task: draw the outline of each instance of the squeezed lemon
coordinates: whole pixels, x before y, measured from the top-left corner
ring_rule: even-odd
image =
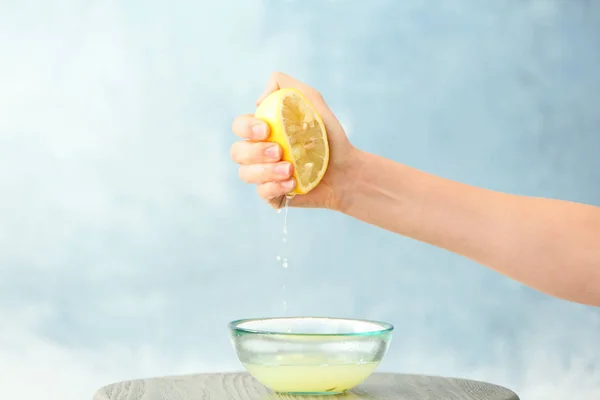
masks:
[[[284,88],[272,93],[263,100],[255,112],[255,117],[264,121],[270,126],[270,135],[266,140],[280,145],[283,150],[283,160],[290,162],[294,167],[293,177],[297,180],[296,188],[289,194],[307,194],[319,184],[326,172],[329,160],[329,148],[326,130],[321,118],[311,103],[299,90],[291,88]]]

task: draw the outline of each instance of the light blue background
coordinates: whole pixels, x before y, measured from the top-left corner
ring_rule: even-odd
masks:
[[[560,198],[600,205],[600,0],[296,1],[153,1],[0,0],[0,387],[5,398],[64,400],[89,399],[97,388],[117,380],[160,375],[241,369],[227,339],[226,323],[235,318],[280,315],[286,298],[289,314],[311,314],[382,319],[396,324],[395,339],[381,370],[472,377],[510,386],[524,399],[600,399],[600,314],[598,310],[550,298],[447,252],[376,229],[333,212],[295,209],[289,212],[289,241],[286,249],[281,248],[282,217],[260,202],[252,187],[241,184],[227,150],[235,139],[229,128],[235,115],[250,112],[271,71],[281,70],[320,89],[358,147],[449,178],[512,193]],[[284,271],[274,257],[287,254],[291,266]]]

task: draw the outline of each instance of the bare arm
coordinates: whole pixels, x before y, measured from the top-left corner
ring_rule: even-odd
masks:
[[[334,209],[371,224],[440,247],[471,259],[509,277],[551,295],[577,302],[600,306],[600,208],[570,202],[505,194],[450,181],[356,149],[350,144],[341,125],[318,92],[304,84],[282,73],[274,73],[257,103],[269,93],[284,87],[298,88],[310,99],[325,123],[331,150],[331,156],[326,174],[319,186],[307,194],[295,197],[290,204],[295,207],[318,207]],[[283,172],[277,172],[279,166],[286,164],[281,161],[281,149],[267,158],[265,149],[273,144],[260,142],[268,137],[268,126],[251,115],[241,115],[233,123],[233,131],[244,140],[233,144],[230,153],[233,160],[240,165],[240,178],[246,182],[256,184],[259,195],[272,206],[279,207],[282,197],[294,187],[291,166]]]
[[[347,183],[342,195],[341,212],[363,221],[417,240],[425,242],[464,256],[536,289],[561,298],[600,307],[600,208],[571,202],[506,194],[479,188],[437,177],[378,156],[363,152],[358,152],[356,165],[347,174]]]

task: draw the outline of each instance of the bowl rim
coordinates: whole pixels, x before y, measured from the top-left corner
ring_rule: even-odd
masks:
[[[249,318],[239,319],[232,321],[228,324],[229,329],[234,332],[248,334],[278,335],[291,336],[303,336],[312,337],[316,336],[341,337],[349,337],[372,336],[379,335],[390,332],[394,330],[394,326],[390,323],[375,320],[337,317],[309,316],[288,316],[286,317],[279,317]],[[247,322],[277,320],[284,320],[287,319],[315,319],[328,320],[351,321],[362,322],[374,324],[381,326],[381,329],[363,332],[331,333],[298,333],[278,331],[242,328],[238,326]]]

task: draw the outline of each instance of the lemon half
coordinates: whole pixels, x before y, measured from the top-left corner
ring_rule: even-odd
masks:
[[[329,160],[329,148],[326,130],[321,118],[311,103],[299,90],[291,88],[284,88],[272,93],[261,102],[255,113],[255,117],[264,121],[270,126],[270,135],[266,140],[280,145],[283,150],[282,159],[291,163],[294,167],[293,177],[297,180],[296,188],[289,194],[307,194],[319,184],[326,172]]]

